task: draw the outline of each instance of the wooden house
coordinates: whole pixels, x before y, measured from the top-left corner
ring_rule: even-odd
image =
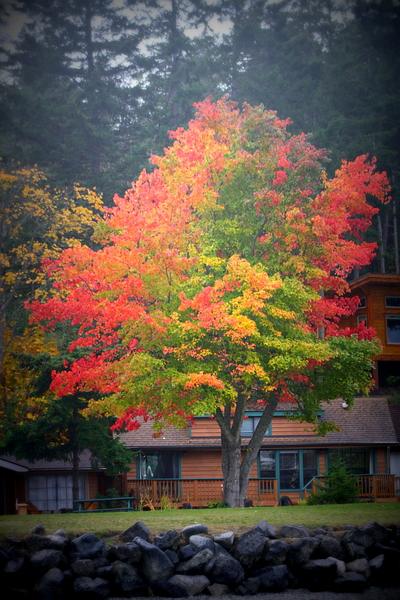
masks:
[[[335,422],[340,429],[321,438],[311,425],[294,419],[294,410],[284,404],[276,411],[252,471],[248,491],[248,499],[254,505],[277,505],[285,495],[296,503],[309,492],[315,479],[325,474],[332,459],[336,456],[342,456],[357,479],[360,497],[381,500],[396,499],[396,477],[400,476],[400,469],[396,470],[400,457],[399,416],[385,397],[357,398],[352,409],[338,399],[324,405],[320,415],[321,419]],[[132,467],[126,478],[126,492],[134,496],[139,502],[157,507],[163,504],[205,506],[223,500],[223,480],[221,468],[221,443],[218,425],[212,417],[195,418],[192,427],[181,430],[168,427],[160,437],[153,437],[150,423],[144,423],[139,430],[122,434],[121,439],[133,452]],[[258,411],[249,411],[242,427],[242,446],[244,451],[260,415]]]
[[[351,292],[359,297],[360,303],[355,315],[342,324],[352,326],[364,321],[366,325],[374,328],[382,346],[382,351],[376,358],[376,368],[374,374],[377,387],[386,387],[396,382],[400,385],[400,275],[384,274],[367,274],[351,283]]]

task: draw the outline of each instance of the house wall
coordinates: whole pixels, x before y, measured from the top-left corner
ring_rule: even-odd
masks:
[[[293,436],[316,435],[315,428],[313,424],[296,421],[289,419],[285,416],[277,416],[272,419],[272,436]],[[211,438],[220,437],[220,429],[215,419],[209,418],[199,418],[194,420],[191,430],[191,438]]]

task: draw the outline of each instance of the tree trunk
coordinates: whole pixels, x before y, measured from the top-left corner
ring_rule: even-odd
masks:
[[[393,224],[394,246],[394,251],[395,273],[400,275],[400,267],[399,246],[398,232],[397,219],[397,208],[396,203],[397,199],[393,198]]]
[[[264,436],[270,424],[278,402],[276,398],[269,399],[264,411],[242,457],[242,453],[240,431],[244,415],[246,401],[243,397],[238,400],[234,416],[231,415],[230,407],[224,413],[217,411],[216,418],[221,430],[222,460],[222,468],[224,480],[224,502],[231,507],[240,507],[244,506],[247,494],[250,471],[256,459],[262,444]]]
[[[73,408],[73,413],[72,422],[70,428],[70,439],[72,450],[72,489],[73,505],[75,508],[75,503],[79,498],[79,472],[80,458],[79,435],[79,409],[76,404]]]
[[[380,214],[378,214],[377,217],[378,232],[379,238],[379,247],[380,269],[380,273],[384,274],[386,272],[385,259],[385,249],[384,244],[383,233],[382,222]]]

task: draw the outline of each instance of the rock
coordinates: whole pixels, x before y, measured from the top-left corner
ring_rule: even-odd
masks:
[[[232,547],[234,543],[235,537],[235,536],[234,532],[230,531],[226,532],[224,532],[220,534],[215,535],[213,538],[214,542],[218,543],[219,544],[223,547],[227,549],[233,548]]]
[[[262,520],[256,525],[256,529],[260,530],[265,536],[274,539],[277,537],[277,531],[275,527],[267,522],[266,520]]]
[[[264,555],[264,560],[266,564],[271,565],[277,565],[282,564],[285,562],[289,546],[287,543],[281,540],[272,540],[268,546],[266,547],[266,551]]]
[[[0,568],[3,568],[10,558],[9,552],[4,548],[0,546]]]
[[[366,547],[356,544],[352,542],[342,542],[342,546],[344,550],[346,560],[350,561],[354,560],[358,558],[366,558]]]
[[[119,544],[111,546],[108,551],[108,556],[110,560],[118,560],[129,563],[134,564],[139,562],[141,558],[142,554],[141,550],[138,545],[134,542],[129,542],[124,544]]]
[[[346,567],[347,571],[352,571],[360,574],[367,578],[369,577],[370,573],[368,560],[364,558],[360,558],[346,564]]]
[[[166,580],[170,578],[174,570],[174,565],[165,553],[156,546],[138,537],[134,540],[138,545],[142,552],[142,563],[143,573],[146,579],[151,583],[164,579]]]
[[[168,549],[175,550],[179,547],[180,535],[176,530],[171,530],[160,534],[155,537],[154,542],[160,549],[164,551]]]
[[[275,591],[277,592],[285,590],[289,584],[289,573],[288,569],[286,565],[278,565],[274,566],[266,567],[259,575],[260,589],[264,591]]]
[[[113,576],[113,565],[107,565],[99,567],[96,570],[96,576],[105,579],[110,580]]]
[[[319,538],[319,543],[314,552],[313,556],[316,558],[323,558],[334,557],[340,559],[344,557],[343,549],[339,541],[335,537],[328,535],[324,535]]]
[[[300,567],[309,561],[313,552],[318,544],[318,540],[314,538],[310,537],[306,537],[298,539],[288,546],[287,555],[287,561],[289,566],[295,569]]]
[[[45,571],[59,565],[62,559],[62,553],[57,550],[46,549],[36,552],[31,556],[30,561],[33,568]]]
[[[193,546],[189,544],[188,544],[184,546],[183,546],[179,549],[179,553],[178,553],[180,560],[184,561],[188,560],[194,556],[197,552],[199,550]]]
[[[257,528],[255,528],[241,535],[237,540],[234,546],[233,553],[235,557],[239,560],[242,565],[246,568],[250,567],[256,564],[261,558],[263,556],[264,550],[267,544],[267,537]]]
[[[201,550],[207,548],[214,552],[214,543],[212,539],[211,538],[200,535],[193,535],[189,537],[189,543],[193,546],[198,550]]]
[[[101,540],[95,535],[91,533],[86,533],[76,538],[72,539],[71,543],[72,551],[79,558],[93,558],[101,555],[105,550],[105,543]]]
[[[327,558],[331,558],[336,562],[337,570],[337,575],[338,577],[344,575],[346,571],[346,566],[345,562],[341,560],[334,557],[329,557]]]
[[[280,528],[280,536],[282,537],[295,538],[306,538],[310,537],[309,531],[304,527],[303,526],[287,525]]]
[[[335,558],[326,558],[324,559],[318,559],[307,562],[302,568],[301,577],[308,589],[315,591],[329,589],[333,582],[337,576],[337,566]]]
[[[56,530],[53,535],[61,537],[67,537],[67,535],[64,529],[60,528],[61,529]]]
[[[112,571],[116,588],[120,592],[124,594],[146,595],[146,585],[142,578],[139,574],[137,569],[133,566],[120,561],[115,561],[112,566]]]
[[[54,549],[62,551],[65,549],[68,543],[68,539],[64,536],[52,534],[52,535],[45,536],[45,540],[46,546],[47,548]]]
[[[207,534],[208,532],[208,528],[206,525],[200,524],[194,524],[184,527],[181,531],[181,533],[187,541],[192,535],[203,534]]]
[[[365,529],[357,528],[352,528],[344,533],[342,540],[342,544],[355,544],[364,548],[368,548],[374,544],[374,540],[372,536]]]
[[[367,583],[365,577],[358,573],[352,572],[346,572],[343,576],[336,578],[333,583],[333,587],[334,591],[341,592],[348,592],[353,593],[362,592],[366,587]]]
[[[179,563],[179,559],[178,555],[174,550],[168,549],[166,550],[165,551],[165,555],[166,554],[173,564],[173,565],[177,565]]]
[[[91,559],[79,559],[71,563],[71,569],[73,573],[77,576],[87,577],[91,577],[95,575],[95,562]]]
[[[31,532],[32,534],[41,535],[45,535],[45,528],[43,524],[38,524],[32,528]]]
[[[230,586],[230,585],[234,586],[240,584],[244,578],[244,571],[242,565],[233,557],[227,553],[217,553],[207,566],[205,570],[206,575],[214,582],[224,584]]]
[[[218,583],[214,583],[208,587],[208,591],[211,596],[216,596],[216,597],[220,596],[225,595],[229,592],[229,588],[226,585]]]
[[[137,537],[149,542],[150,540],[150,530],[143,522],[139,521],[133,525],[122,533],[120,537],[125,542],[131,542]]]
[[[375,522],[372,522],[363,527],[362,530],[365,533],[372,539],[374,543],[378,543],[385,544],[390,540],[391,536],[391,530]]]
[[[204,549],[197,553],[189,560],[185,562],[179,564],[176,570],[177,573],[186,574],[193,574],[200,573],[204,570],[206,566],[214,556],[214,552],[208,548],[204,548]]]
[[[109,587],[109,583],[105,580],[101,578],[96,578],[92,579],[88,577],[78,577],[74,582],[73,587],[74,591],[78,596],[83,598],[87,597],[91,599],[104,598],[108,598],[110,590]]]
[[[36,534],[31,534],[26,536],[24,540],[24,544],[29,552],[32,553],[45,549],[49,547],[49,541],[47,536],[40,535]]]
[[[52,568],[43,575],[38,584],[36,588],[36,597],[41,600],[53,600],[57,598],[62,598],[64,595],[64,584],[65,580],[64,573],[58,568]]]
[[[258,593],[260,586],[260,581],[259,577],[252,577],[243,581],[235,590],[235,594],[239,594],[245,596],[250,595],[254,595]]]
[[[209,579],[203,575],[194,575],[190,576],[181,574],[177,574],[169,579],[168,583],[177,588],[181,589],[181,596],[194,596],[200,594],[210,583]]]
[[[17,574],[21,572],[25,566],[25,559],[23,556],[8,561],[5,566],[4,569],[4,573],[8,575],[13,575]]]

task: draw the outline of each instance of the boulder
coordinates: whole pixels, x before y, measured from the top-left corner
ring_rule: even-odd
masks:
[[[187,574],[194,574],[203,572],[206,566],[211,560],[214,556],[214,552],[208,548],[204,548],[204,549],[194,555],[192,558],[185,562],[179,564],[176,569],[176,573]]]
[[[277,537],[277,532],[276,528],[265,520],[261,520],[256,526],[256,529],[260,530],[265,536],[269,538],[274,539]]]
[[[53,534],[45,536],[45,540],[46,548],[54,549],[62,551],[65,549],[68,543],[68,539],[65,536]]]
[[[306,528],[302,526],[290,525],[282,526],[279,533],[281,537],[296,538],[306,538],[310,537],[310,533]]]
[[[344,554],[342,546],[338,540],[338,539],[330,535],[324,535],[319,538],[319,543],[314,552],[313,555],[314,558],[323,558],[334,557],[340,559],[344,558]]]
[[[4,574],[12,576],[18,574],[22,572],[26,564],[25,557],[21,556],[10,560],[7,562],[4,568]]]
[[[285,590],[289,585],[289,571],[286,565],[274,565],[276,566],[265,567],[259,575],[260,587],[261,590],[266,591],[277,592]]]
[[[224,532],[220,534],[215,535],[213,538],[214,542],[219,544],[226,549],[231,549],[234,543],[235,537],[235,536],[234,532],[230,531],[226,532]]]
[[[301,573],[301,578],[308,589],[315,591],[328,589],[332,586],[333,582],[337,576],[337,566],[335,558],[326,558],[324,559],[318,559],[312,560],[303,565]]]
[[[112,573],[116,589],[121,593],[135,595],[146,595],[146,585],[142,578],[139,574],[137,569],[131,565],[125,563],[121,561],[115,561],[112,566]]]
[[[71,564],[71,569],[73,573],[77,576],[88,577],[93,577],[95,574],[95,570],[96,570],[94,561],[91,559],[78,559]]]
[[[254,528],[240,536],[235,543],[233,550],[234,555],[246,569],[254,565],[261,560],[268,541],[266,536],[258,528]]]
[[[154,544],[158,546],[162,550],[164,551],[168,549],[177,550],[179,546],[180,538],[180,534],[175,530],[170,530],[164,533],[161,533],[154,538]]]
[[[129,542],[133,541],[137,537],[138,537],[146,541],[150,541],[150,531],[148,527],[142,522],[138,521],[129,528],[122,533],[120,537],[125,542]]]
[[[334,557],[328,557],[335,561],[337,568],[337,576],[339,577],[345,574],[346,570],[346,563],[343,561]]]
[[[347,572],[340,577],[336,578],[333,583],[333,590],[337,592],[344,592],[355,593],[362,592],[366,588],[367,582],[365,578],[361,574],[353,572]]]
[[[142,567],[145,578],[151,583],[161,580],[166,580],[170,578],[174,571],[174,565],[165,553],[155,545],[148,542],[141,538],[137,537],[134,541],[138,544],[142,552]]]
[[[209,562],[205,569],[205,573],[213,582],[220,583],[230,586],[234,586],[240,584],[244,578],[244,571],[242,565],[233,557],[227,553],[221,552],[215,554],[214,558]]]
[[[235,593],[244,596],[257,594],[260,588],[260,581],[259,577],[251,577],[246,579],[236,588]]]
[[[179,550],[178,554],[181,561],[185,561],[188,560],[194,556],[198,551],[198,549],[193,546],[189,544],[182,546]]]
[[[102,555],[105,550],[105,543],[101,540],[95,535],[91,533],[86,533],[76,538],[72,539],[71,543],[71,547],[72,551],[76,556],[78,558],[93,558]]]
[[[139,562],[141,558],[142,554],[141,550],[138,545],[134,542],[129,542],[124,544],[117,544],[110,547],[108,551],[108,557],[111,561],[118,560],[129,563],[134,564]]]
[[[61,529],[56,530],[53,535],[67,538],[67,535],[64,529],[60,528]]]
[[[206,576],[202,575],[192,575],[190,576],[182,574],[176,574],[168,580],[168,584],[172,585],[175,588],[180,590],[180,596],[194,596],[200,594],[209,586],[210,582]]]
[[[374,544],[374,539],[372,535],[372,531],[369,532],[368,530],[356,527],[358,528],[352,528],[345,532],[342,538],[342,544],[355,544],[364,548],[368,548]]]
[[[32,528],[31,533],[34,534],[41,535],[41,536],[45,535],[45,528],[43,524],[38,524]]]
[[[296,540],[288,546],[287,555],[287,560],[288,566],[295,569],[299,568],[310,560],[312,554],[318,544],[318,539],[310,537],[305,537]]]
[[[57,550],[45,549],[34,553],[30,559],[31,564],[34,569],[42,570],[45,571],[50,569],[59,565],[61,561],[63,556],[61,552]]]
[[[229,589],[227,585],[222,584],[218,583],[213,583],[213,584],[209,586],[207,591],[210,595],[216,597],[225,595],[229,593]]]
[[[164,551],[166,552],[165,553],[174,565],[177,565],[179,562],[179,558],[177,552],[173,551],[175,550],[168,549]]]
[[[41,600],[53,600],[64,597],[64,589],[65,577],[63,572],[58,568],[52,568],[43,575],[36,587],[36,597]]]
[[[351,561],[360,558],[364,558],[367,556],[366,549],[364,546],[351,542],[342,542],[342,546],[344,551],[344,557],[347,561]]]
[[[269,565],[276,565],[283,564],[286,560],[286,558],[289,546],[287,543],[281,540],[272,540],[267,547],[264,556],[264,562]]]
[[[193,524],[185,527],[181,530],[181,534],[183,535],[186,540],[189,540],[190,536],[200,534],[207,534],[208,532],[208,528],[206,525],[200,524]]]
[[[374,543],[379,543],[384,544],[388,543],[390,539],[392,534],[391,530],[375,522],[372,522],[361,528],[362,531],[368,535],[372,539]]]
[[[84,598],[86,597],[92,600],[97,599],[108,598],[110,590],[109,587],[109,583],[105,580],[100,578],[78,577],[74,582],[73,587],[75,594],[79,597]]]
[[[40,535],[31,533],[33,534],[26,536],[24,540],[24,544],[30,554],[41,550],[49,548],[49,543],[48,536]]]
[[[347,563],[346,566],[346,570],[358,573],[362,575],[366,578],[368,578],[370,574],[369,563],[367,559],[365,558],[361,558]]]
[[[189,537],[189,543],[193,546],[198,550],[202,550],[206,548],[210,549],[213,553],[214,551],[214,543],[212,539],[208,537],[201,535],[196,534]]]

